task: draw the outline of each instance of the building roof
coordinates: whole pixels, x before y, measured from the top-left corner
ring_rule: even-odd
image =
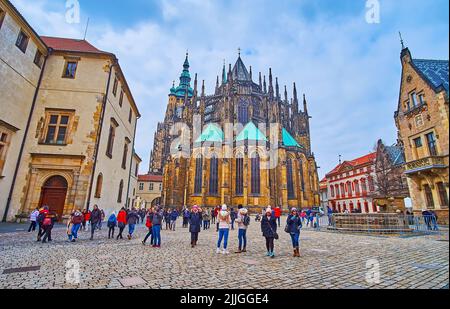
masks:
[[[354,168],[374,162],[376,159],[376,152],[374,152],[350,161],[345,161],[335,167],[332,171],[327,174],[328,175],[335,173],[336,173],[344,166],[350,166]]]
[[[434,60],[416,59],[412,59],[413,64],[431,85],[436,89],[443,87],[448,95],[449,91],[449,60]]]
[[[251,81],[251,79],[250,75],[243,62],[240,56],[239,56],[232,71],[232,76],[234,80],[241,81]]]
[[[405,164],[406,162],[404,155],[404,154],[401,147],[397,145],[394,145],[390,146],[386,146],[385,149],[386,152],[389,157],[389,159],[394,166],[401,165]]]
[[[284,128],[282,130],[282,137],[283,145],[287,147],[293,147],[304,148],[304,147],[300,145],[292,135]]]
[[[259,130],[253,122],[249,122],[239,134],[236,138],[237,142],[246,140],[259,141],[267,141],[267,139],[265,135]]]
[[[84,53],[107,54],[111,54],[98,49],[88,42],[89,41],[84,40],[65,38],[49,37],[45,36],[41,36],[42,40],[44,41],[46,45],[56,51],[63,51],[80,52]]]
[[[224,134],[222,130],[217,125],[210,123],[205,129],[196,141],[196,143],[207,142],[223,142],[224,140]]]
[[[162,182],[163,180],[163,176],[161,175],[151,174],[147,174],[145,175],[138,175],[138,181],[147,182]]]

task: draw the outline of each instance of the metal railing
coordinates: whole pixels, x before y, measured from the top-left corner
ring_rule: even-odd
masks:
[[[387,234],[393,235],[437,234],[444,230],[448,230],[448,227],[444,227],[439,225],[435,216],[431,216],[395,214],[374,213],[372,214],[343,214],[321,215],[318,214],[311,218],[304,218],[303,223],[303,228],[318,231],[326,231],[350,233]]]

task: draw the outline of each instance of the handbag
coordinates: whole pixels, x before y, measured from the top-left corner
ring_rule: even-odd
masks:
[[[268,224],[271,231],[272,231],[274,238],[274,239],[278,240],[279,238],[279,237],[278,233],[274,232],[270,224],[270,221],[267,221]]]

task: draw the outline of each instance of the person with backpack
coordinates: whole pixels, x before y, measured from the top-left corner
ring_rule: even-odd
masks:
[[[248,211],[247,209],[242,207],[239,210],[236,221],[238,224],[238,237],[239,245],[237,253],[240,254],[238,253],[246,252],[247,242],[247,237],[246,235],[247,229],[250,224],[250,216],[248,215]]]
[[[52,240],[51,233],[54,226],[54,224],[57,220],[57,214],[52,210],[51,210],[46,213],[46,214],[42,224],[43,225],[44,233],[42,241],[42,243],[51,242]]]
[[[71,218],[69,222],[71,223],[71,225],[69,237],[69,241],[71,242],[75,242],[78,238],[78,232],[80,228],[83,221],[83,214],[77,209],[71,214]]]
[[[122,234],[127,224],[127,213],[125,209],[125,208],[122,207],[117,216],[117,225],[118,223],[119,232],[116,238],[118,241],[119,237],[121,239],[123,239],[123,235]]]
[[[151,211],[149,211],[147,216],[146,217],[146,222],[145,224],[148,229],[148,232],[145,237],[143,241],[142,242],[143,245],[145,245],[148,238],[151,236],[151,243],[153,246],[154,242],[154,238],[152,234],[152,218],[153,216]]]
[[[219,213],[217,219],[218,228],[219,234],[216,253],[218,254],[222,252],[222,254],[230,254],[227,250],[229,232],[230,228],[230,221],[231,223],[230,214],[227,210],[227,206],[225,204],[222,206],[222,210]],[[221,250],[221,245],[223,239],[223,250]]]
[[[297,209],[296,208],[292,208],[291,210],[291,214],[289,215],[287,219],[285,231],[290,234],[292,242],[294,252],[293,257],[300,257],[299,248],[299,243],[300,231],[302,227],[302,220],[298,213]]]
[[[117,225],[117,218],[115,212],[111,212],[113,213],[109,216],[107,223],[108,231],[108,239],[114,238],[115,228]]]
[[[30,222],[30,225],[28,231],[29,233],[36,230],[37,222],[37,218],[39,214],[39,210],[37,207],[36,209],[32,211],[29,218]]]
[[[277,224],[276,219],[272,213],[272,209],[267,207],[266,212],[261,221],[261,229],[262,233],[266,240],[267,256],[273,258],[275,257],[274,250],[274,239],[278,239],[277,228]]]
[[[129,212],[127,216],[128,227],[129,229],[129,233],[127,236],[129,240],[131,240],[135,229],[137,223],[138,225],[140,218],[135,208],[132,208]]]
[[[39,210],[39,214],[37,218],[38,230],[37,241],[39,242],[44,234],[44,227],[43,222],[45,218],[49,211],[49,207],[45,205]]]
[[[161,211],[160,213],[156,207],[153,209],[152,220],[152,236],[154,240],[152,247],[156,248],[160,248],[161,244],[161,236],[160,236],[162,220],[162,216]]]
[[[173,210],[170,215],[170,229],[173,231],[175,231],[176,225],[176,221],[179,215],[179,214],[177,210],[178,209],[173,209]]]

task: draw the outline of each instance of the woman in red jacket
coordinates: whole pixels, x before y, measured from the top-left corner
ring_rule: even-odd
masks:
[[[124,207],[119,212],[117,216],[117,220],[119,229],[119,233],[117,237],[117,239],[123,239],[122,233],[126,226],[127,222],[126,217],[127,217],[127,213]]]

